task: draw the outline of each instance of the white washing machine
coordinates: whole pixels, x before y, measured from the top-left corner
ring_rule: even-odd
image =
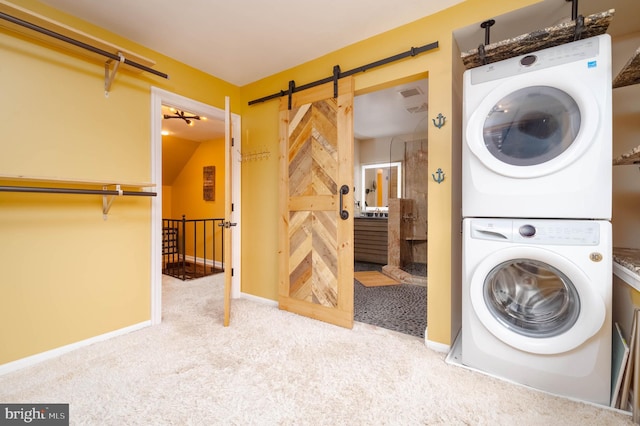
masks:
[[[611,318],[612,280],[611,225],[608,221],[574,220],[483,218],[469,218],[463,220],[463,281],[461,355],[463,364],[481,371],[541,390],[608,406],[610,401],[612,322]]]
[[[463,217],[519,217],[611,219],[612,167],[612,96],[610,38],[607,34],[565,44],[468,70],[464,74],[464,92],[462,172]]]

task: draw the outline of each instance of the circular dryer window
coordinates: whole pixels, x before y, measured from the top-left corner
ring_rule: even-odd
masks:
[[[484,300],[491,314],[507,328],[519,334],[530,337],[545,338],[556,336],[570,329],[576,323],[580,310],[580,301],[577,290],[565,274],[547,263],[530,259],[515,259],[506,261],[494,267],[487,276],[484,283]]]
[[[530,86],[513,92],[498,101],[489,112],[484,122],[483,132],[484,142],[489,152],[500,161],[515,166],[529,166],[541,164],[558,157],[573,143],[580,129],[581,117],[579,106],[569,94],[562,90],[547,86]]]

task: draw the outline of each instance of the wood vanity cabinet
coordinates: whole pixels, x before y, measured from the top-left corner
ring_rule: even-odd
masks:
[[[354,220],[354,257],[355,261],[369,262],[387,265],[388,227],[388,222],[387,218],[370,218],[356,217]]]

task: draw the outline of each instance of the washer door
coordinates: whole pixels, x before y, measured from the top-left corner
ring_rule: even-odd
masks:
[[[588,277],[572,262],[551,251],[533,247],[513,247],[494,252],[483,260],[473,273],[469,289],[473,308],[480,321],[492,334],[505,343],[520,350],[537,354],[554,354],[566,352],[579,346],[596,333],[603,325],[605,318],[605,303],[596,291]]]
[[[570,80],[552,85],[540,78],[528,76],[525,87],[521,85],[525,80],[521,79],[503,84],[489,94],[470,117],[466,131],[466,141],[470,149],[486,167],[498,174],[518,178],[530,178],[546,175],[560,170],[575,161],[586,151],[593,141],[593,136],[598,125],[599,107],[589,89],[580,83]]]

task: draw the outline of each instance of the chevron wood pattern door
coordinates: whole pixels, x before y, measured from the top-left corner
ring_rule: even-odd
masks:
[[[280,109],[280,149],[279,298],[279,305],[282,309],[349,328],[353,326],[353,78],[340,79],[338,97],[333,98],[333,82],[294,94],[290,111],[288,107],[288,98],[282,98]],[[350,190],[342,196],[342,206],[348,213],[346,220],[341,217],[341,188],[344,184]]]

